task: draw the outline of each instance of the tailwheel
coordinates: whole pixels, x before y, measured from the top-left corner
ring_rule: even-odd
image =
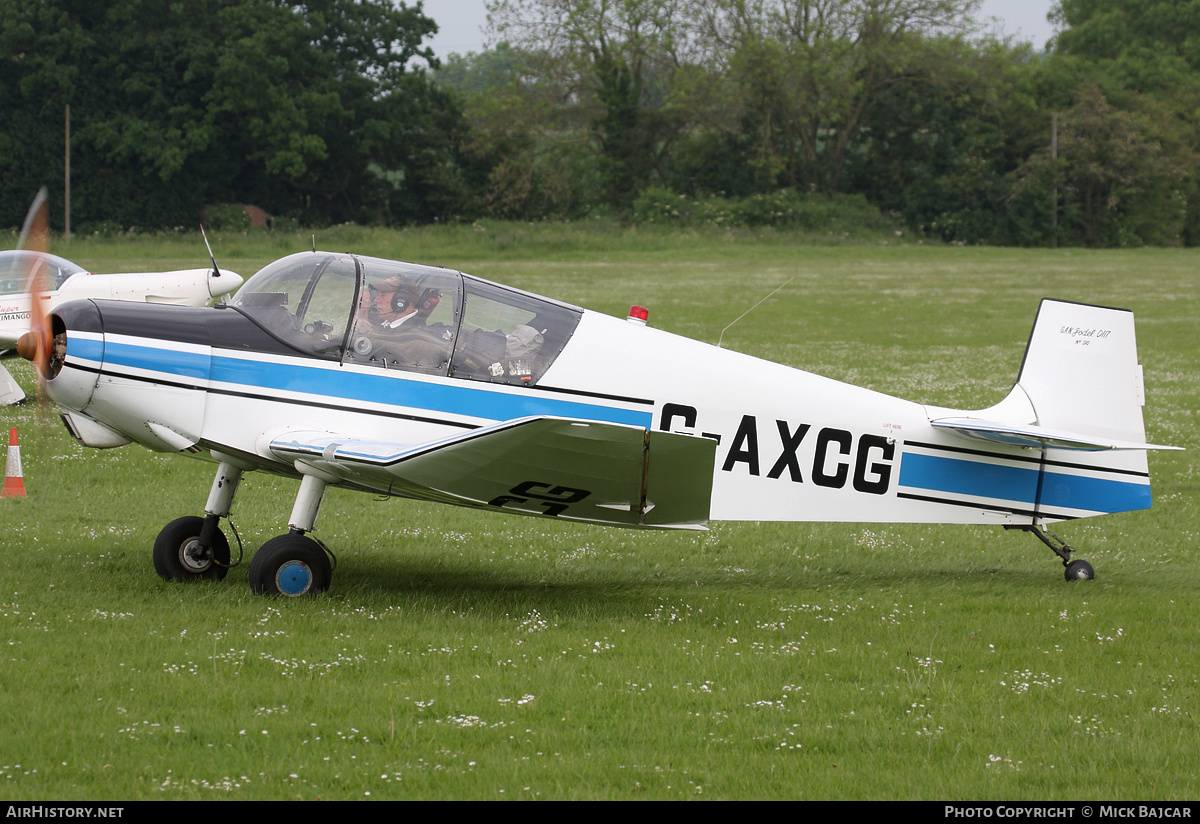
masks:
[[[1092,580],[1096,577],[1093,568],[1087,561],[1081,560],[1075,560],[1066,565],[1065,570],[1065,578],[1068,581],[1085,580]]]
[[[185,581],[204,580],[222,580],[227,574],[230,561],[230,548],[227,540],[219,529],[215,529],[210,548],[203,547],[200,537],[206,519],[196,516],[185,516],[172,521],[159,534],[154,544],[153,559],[156,572],[165,580]]]
[[[253,593],[294,597],[322,592],[329,588],[333,569],[326,552],[316,540],[297,532],[291,532],[271,539],[261,546],[252,560],[249,571],[249,579]]]

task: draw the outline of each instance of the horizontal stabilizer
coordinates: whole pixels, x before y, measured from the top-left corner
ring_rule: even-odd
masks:
[[[274,455],[354,483],[366,482],[399,494],[459,504],[618,525],[697,528],[708,521],[716,441],[664,432],[650,432],[638,426],[537,416],[507,422],[434,443],[407,445],[314,432],[290,432],[272,439],[267,446]]]
[[[1117,450],[1180,450],[1176,447],[1126,441],[1083,434],[1031,424],[1013,424],[967,417],[944,417],[930,421],[935,428],[948,430],[966,437],[1010,445],[1088,451]]]

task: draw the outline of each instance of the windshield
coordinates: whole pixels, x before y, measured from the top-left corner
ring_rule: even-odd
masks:
[[[358,269],[353,256],[309,251],[285,257],[261,269],[238,291],[232,305],[273,336],[303,353],[334,359],[340,358],[358,288]]]
[[[70,276],[87,271],[76,264],[58,256],[30,251],[11,250],[0,252],[0,294],[24,293],[28,291],[28,278],[30,265],[35,262],[40,262],[42,268],[40,276],[44,278],[41,288],[47,291],[57,290]]]

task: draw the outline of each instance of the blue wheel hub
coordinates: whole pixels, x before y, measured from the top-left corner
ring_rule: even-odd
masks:
[[[307,564],[298,560],[291,560],[280,566],[275,576],[278,589],[282,594],[289,596],[297,596],[305,594],[312,586],[314,578],[313,572]]]

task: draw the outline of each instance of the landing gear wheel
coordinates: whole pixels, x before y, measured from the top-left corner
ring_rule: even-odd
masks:
[[[253,558],[248,572],[252,591],[258,594],[280,595],[291,597],[313,594],[325,591],[330,585],[332,569],[328,556],[316,541],[300,533],[288,533],[271,539],[262,545]]]
[[[213,547],[207,551],[200,545],[199,538],[205,519],[197,516],[185,516],[172,521],[158,534],[153,549],[153,559],[156,572],[165,580],[185,581],[204,580],[221,580],[227,575],[230,558],[230,548],[226,538],[218,529],[214,535]]]
[[[1065,578],[1068,581],[1085,580],[1093,580],[1095,576],[1094,570],[1088,562],[1081,560],[1077,560],[1068,564],[1065,569]]]

